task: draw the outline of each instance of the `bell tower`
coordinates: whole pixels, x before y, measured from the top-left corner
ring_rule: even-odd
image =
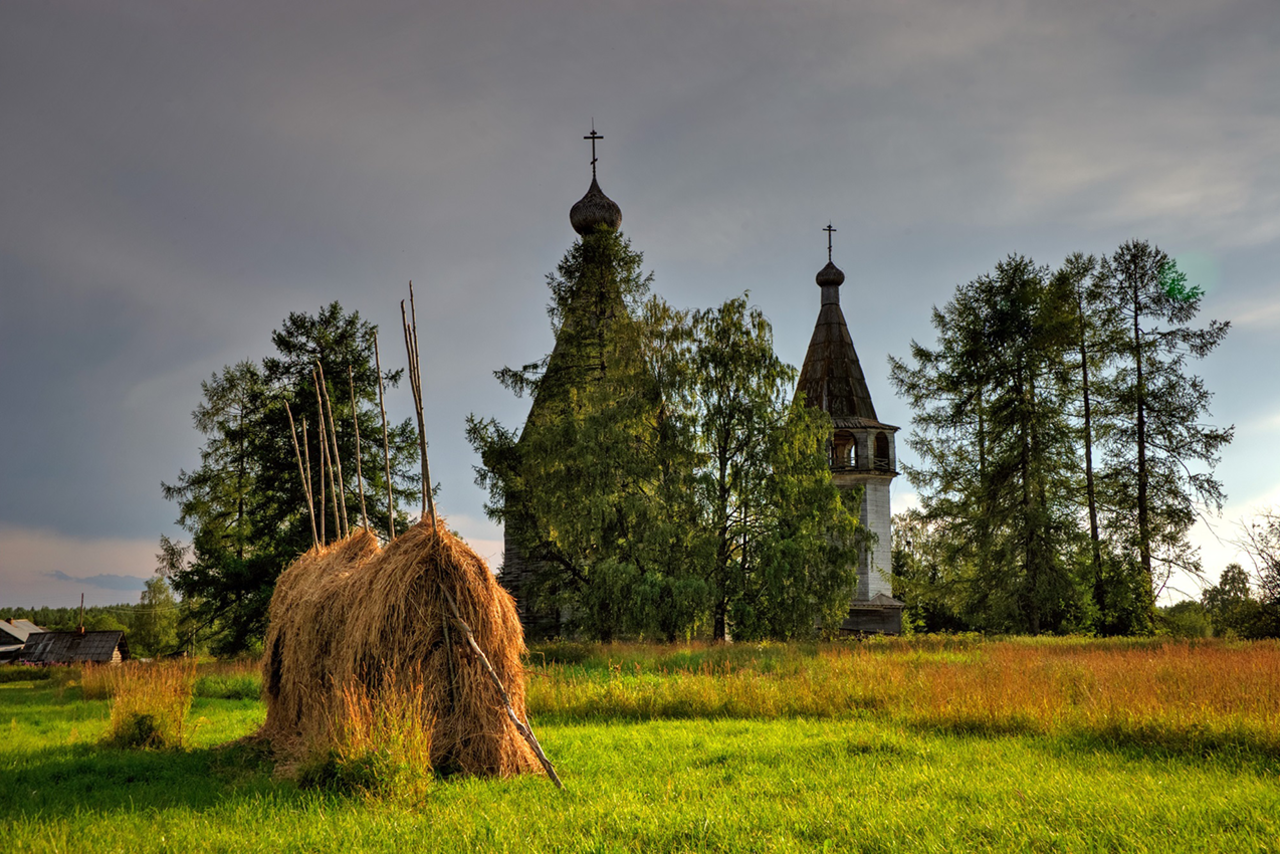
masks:
[[[840,303],[840,288],[846,276],[832,261],[832,236],[836,230],[830,223],[824,230],[828,238],[828,262],[814,279],[821,290],[820,310],[800,374],[796,393],[804,393],[806,404],[829,413],[834,427],[829,446],[832,479],[841,489],[863,488],[860,521],[877,539],[860,552],[857,576],[857,585],[843,629],[857,632],[900,633],[903,603],[891,597],[891,543],[890,483],[896,475],[895,434],[899,428],[879,422]]]

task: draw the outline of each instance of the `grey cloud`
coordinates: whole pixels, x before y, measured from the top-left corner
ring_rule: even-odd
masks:
[[[710,305],[747,289],[773,320],[779,352],[798,362],[811,332],[826,221],[835,220],[837,261],[846,269],[845,307],[882,416],[905,427],[910,413],[889,395],[884,356],[931,337],[927,308],[1011,251],[1053,264],[1074,249],[1104,253],[1132,236],[1151,237],[1172,253],[1203,252],[1218,264],[1217,305],[1268,305],[1280,241],[1280,87],[1280,19],[1271,0],[1048,4],[1040,2],[748,3],[629,0],[611,4],[478,2],[447,4],[361,2],[0,4],[0,178],[0,398],[21,403],[0,409],[0,521],[145,538],[170,530],[174,509],[160,498],[158,483],[195,464],[200,437],[189,427],[201,380],[227,363],[268,353],[270,331],[291,311],[313,311],[335,298],[391,331],[409,278],[432,300],[423,342],[434,469],[444,482],[443,504],[476,519],[483,514],[460,424],[469,411],[518,423],[526,406],[499,389],[490,372],[537,357],[549,347],[542,279],[571,241],[566,209],[586,189],[588,150],[580,139],[593,115],[602,133],[600,181],[624,210],[624,228],[657,276],[656,290],[679,305]],[[1280,394],[1280,386],[1239,382],[1268,346],[1243,336],[1212,365],[1224,423]],[[1222,469],[1228,486],[1280,474],[1229,455]],[[398,359],[393,336],[384,335],[384,358]],[[408,401],[392,396],[392,413],[407,414]]]
[[[110,574],[101,574],[85,577],[76,577],[61,571],[55,571],[47,574],[58,581],[72,582],[102,589],[118,591],[140,591],[144,589],[146,579],[129,576]]]

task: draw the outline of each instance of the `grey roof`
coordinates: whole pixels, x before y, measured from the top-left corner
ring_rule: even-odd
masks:
[[[815,280],[819,286],[833,285],[838,286],[842,284],[845,280],[845,274],[833,262],[829,261],[825,267],[816,275]]]
[[[868,600],[862,601],[855,600],[851,607],[857,609],[893,608],[900,609],[905,608],[905,603],[895,599],[887,594],[879,593],[877,595]]]
[[[105,631],[87,631],[82,634],[77,631],[66,631],[35,633],[30,636],[23,650],[18,657],[26,661],[49,664],[60,663],[107,662],[112,660],[118,647],[122,658],[128,658],[128,648],[124,632],[119,630]]]
[[[586,194],[570,208],[570,224],[579,235],[585,236],[591,233],[601,224],[606,225],[616,230],[621,226],[622,214],[619,206],[603,193],[594,175],[591,184]]]
[[[885,426],[878,421],[868,388],[845,320],[838,301],[823,301],[800,374],[796,391],[805,393],[807,405],[825,410],[834,419],[862,419],[871,423],[867,426]],[[818,277],[825,290],[833,285],[838,286],[835,274],[825,267]],[[840,272],[831,264],[827,264],[836,273]]]
[[[9,619],[0,621],[0,630],[21,642],[25,642],[30,634],[47,631],[26,619]],[[0,635],[0,642],[4,642],[6,635]]]

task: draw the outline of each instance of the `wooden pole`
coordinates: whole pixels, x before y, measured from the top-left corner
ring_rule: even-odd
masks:
[[[409,282],[410,299],[410,312],[412,323],[414,378],[417,391],[417,401],[420,423],[424,423],[424,402],[421,377],[418,331],[416,319],[416,305],[412,281]],[[429,485],[426,494],[427,504],[434,529],[436,522],[436,512],[433,493],[430,487],[431,482],[425,428],[423,426],[420,430],[420,438],[422,462],[424,481]]]
[[[409,328],[404,299],[401,303],[402,319],[402,329],[407,353],[409,384],[414,401],[414,410],[416,418],[420,411],[417,386],[414,380],[414,372],[412,347],[409,336]],[[418,416],[419,432],[419,444],[421,448],[422,419]],[[423,494],[422,517],[426,515],[425,490]]]
[[[423,502],[421,515],[424,519],[430,514],[434,529],[435,523],[434,505],[431,495],[431,486],[427,456],[421,389],[418,377],[415,340],[417,334],[412,331],[405,306],[405,301],[401,300],[403,330],[409,365],[410,386],[413,393],[418,429],[423,488]]]
[[[321,482],[323,487],[326,473],[330,482],[329,494],[335,497],[333,510],[335,521],[335,530],[338,538],[342,538],[342,529],[337,505],[336,488],[333,477],[333,469],[329,459],[327,434],[326,433],[323,400],[320,389],[320,381],[317,373],[313,370],[313,380],[316,392],[319,417],[319,435],[321,446]],[[322,508],[322,513],[328,509]],[[322,490],[322,499],[324,494]]]
[[[383,378],[380,365],[380,355],[377,334],[375,330],[374,337],[376,368],[378,375],[379,404],[381,416],[384,451],[385,474],[388,496],[388,529],[390,538],[395,539],[395,507],[390,465],[389,444],[384,398]]]
[[[306,465],[306,478],[308,486],[308,494],[314,497],[314,491],[311,485],[312,481],[312,477],[309,454],[309,440],[307,434],[307,425],[304,416],[302,420],[303,446]],[[319,515],[320,527],[320,543],[324,542],[324,526],[323,506]],[[312,523],[314,528],[316,516],[315,515],[315,506],[313,502],[312,507]],[[321,479],[321,487],[322,491],[321,502],[323,504],[323,479]]]
[[[483,666],[499,692],[509,719],[534,752],[548,775],[558,788],[563,789],[563,784],[556,773],[554,767],[542,750],[536,737],[527,723],[520,720],[513,707],[509,696],[498,675],[476,641],[471,629],[461,616],[453,598],[444,585],[440,583],[439,587],[449,606],[455,619],[463,630],[469,645]]]
[[[303,481],[304,495],[308,504],[308,509],[313,539],[313,547],[318,545],[318,539],[315,522],[314,507],[309,481],[304,470],[302,456],[297,439],[295,423],[287,400],[285,405],[291,428],[291,436],[299,469],[300,477]]]
[[[354,388],[353,368],[350,363],[348,367],[351,407],[356,447],[357,480],[361,509],[361,518],[363,526],[368,530],[368,520],[366,507],[362,472],[361,451],[361,445],[358,418],[358,412]]]
[[[328,422],[328,431],[332,445],[331,464],[336,469],[337,487],[334,492],[335,502],[339,505],[341,512],[341,524],[342,538],[348,536],[350,532],[345,501],[346,496],[345,491],[346,485],[341,466],[340,451],[337,438],[336,423],[333,417],[330,396],[322,365],[317,360],[316,364],[319,374]]]

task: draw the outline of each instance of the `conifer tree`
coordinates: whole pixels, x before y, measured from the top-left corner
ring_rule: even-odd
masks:
[[[912,342],[915,366],[891,359],[893,382],[918,412],[911,442],[925,463],[906,472],[919,488],[927,516],[950,527],[955,557],[967,566],[962,609],[975,624],[993,629],[1037,632],[1062,628],[1080,619],[1079,594],[1072,561],[1076,537],[1073,495],[1075,468],[1073,434],[1065,416],[1071,377],[1068,356],[1072,346],[1075,307],[1068,281],[1020,256],[1010,256],[986,274],[957,289],[955,299],[933,316],[941,341],[935,351]]]
[[[214,651],[232,653],[251,648],[264,634],[267,610],[279,572],[313,544],[308,504],[294,449],[286,402],[292,410],[300,443],[310,448],[316,515],[323,520],[326,542],[341,536],[333,517],[343,518],[331,492],[320,507],[320,416],[312,374],[317,362],[324,370],[336,430],[337,451],[345,463],[338,496],[352,525],[360,522],[348,370],[350,364],[362,436],[381,435],[377,408],[377,374],[373,364],[373,326],[334,302],[315,315],[292,312],[272,338],[278,353],[258,364],[247,360],[226,368],[202,384],[202,400],[193,413],[196,428],[205,438],[198,468],[180,472],[174,484],[161,484],[164,496],[178,504],[178,523],[192,535],[189,553],[171,543],[162,543],[174,589],[192,604],[191,620],[214,640]],[[416,431],[407,420],[392,427],[390,442],[398,508],[410,507],[418,495]],[[362,449],[366,495],[382,497],[386,492],[380,443],[365,440]],[[384,535],[388,531],[386,501],[368,501],[370,526]],[[386,378],[394,386],[400,372],[389,372]]]
[[[1220,510],[1224,497],[1221,482],[1212,474],[1222,448],[1231,441],[1234,427],[1218,428],[1205,422],[1212,396],[1201,378],[1188,372],[1188,360],[1206,357],[1224,339],[1230,323],[1211,320],[1205,329],[1188,326],[1199,311],[1204,291],[1192,285],[1165,253],[1147,241],[1126,242],[1100,265],[1099,276],[1105,299],[1124,336],[1116,348],[1114,370],[1099,384],[1107,401],[1104,414],[1107,467],[1100,477],[1109,507],[1106,522],[1111,543],[1130,570],[1133,597],[1131,630],[1143,630],[1150,625],[1155,593],[1175,568],[1199,574],[1199,559],[1185,538],[1196,518],[1196,503]]]

